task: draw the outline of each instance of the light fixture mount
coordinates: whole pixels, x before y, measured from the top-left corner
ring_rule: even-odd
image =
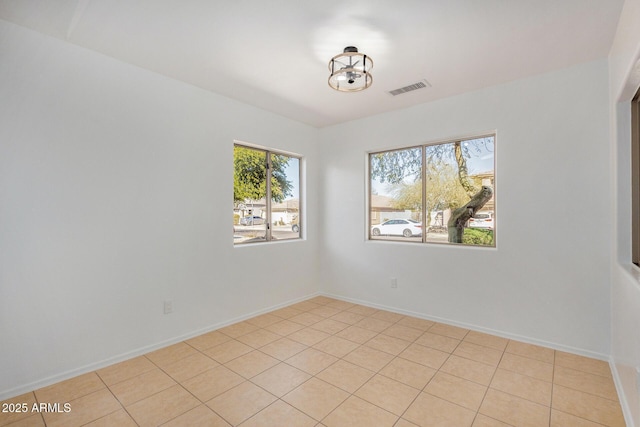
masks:
[[[330,75],[328,79],[329,86],[338,91],[345,92],[353,92],[363,90],[371,86],[373,79],[370,70],[373,66],[373,62],[370,57],[359,52],[357,48],[353,46],[346,46],[342,53],[333,57],[329,63],[329,67]]]

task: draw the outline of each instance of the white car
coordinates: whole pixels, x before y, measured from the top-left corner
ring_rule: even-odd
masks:
[[[422,226],[420,222],[410,219],[391,219],[372,227],[371,232],[372,236],[379,236],[383,235],[394,236],[400,236],[409,237],[422,235]]]
[[[469,221],[469,228],[473,228],[494,229],[494,223],[493,212],[477,212]]]

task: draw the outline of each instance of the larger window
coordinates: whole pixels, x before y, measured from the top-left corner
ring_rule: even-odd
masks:
[[[369,239],[431,243],[446,243],[495,247],[496,220],[494,170],[495,134],[480,137],[416,146],[369,154],[369,221]]]
[[[288,154],[236,144],[234,144],[234,193],[233,224],[234,244],[263,242],[276,240],[297,239],[301,237],[300,187],[300,158]]]
[[[632,262],[640,267],[640,89],[634,97],[631,104],[632,121],[631,150],[632,181],[631,185],[632,193],[632,222],[631,226],[632,230]]]

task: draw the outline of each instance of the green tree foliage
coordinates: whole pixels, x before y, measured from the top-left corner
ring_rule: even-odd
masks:
[[[234,146],[234,202],[243,202],[246,200],[258,200],[266,197],[267,168],[266,165],[266,152],[241,146]],[[271,154],[271,189],[272,199],[276,202],[282,202],[290,194],[293,187],[291,181],[287,180],[285,169],[289,161],[289,157],[281,155]]]

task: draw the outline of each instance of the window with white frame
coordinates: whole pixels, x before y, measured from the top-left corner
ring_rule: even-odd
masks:
[[[494,172],[495,135],[475,137],[369,153],[369,240],[438,243],[495,247],[496,214]]]
[[[300,184],[300,157],[275,151],[238,144],[234,144],[234,195],[233,224],[234,244],[252,243],[279,240],[299,239],[301,235]]]

